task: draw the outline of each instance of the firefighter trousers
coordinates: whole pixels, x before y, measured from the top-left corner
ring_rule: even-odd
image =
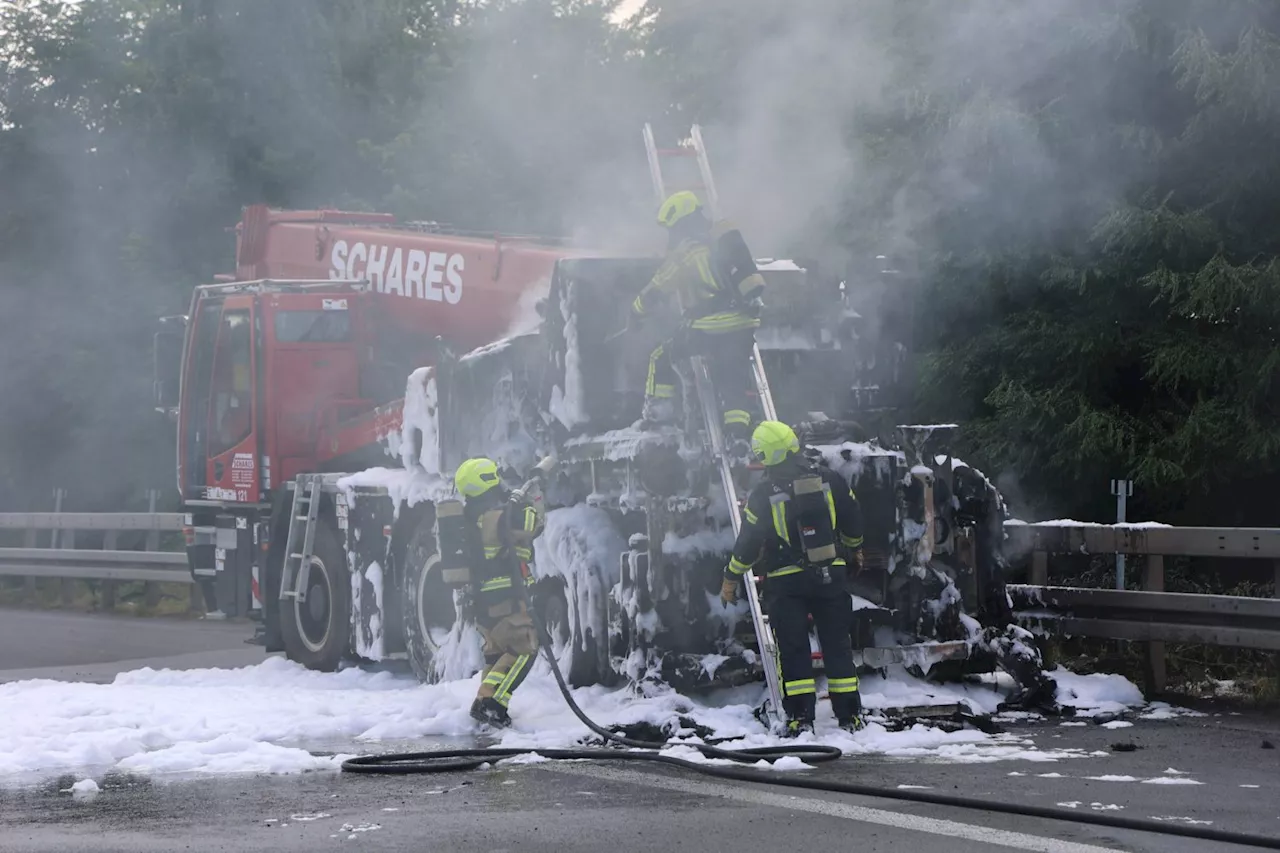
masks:
[[[647,398],[667,399],[676,397],[677,375],[672,361],[698,355],[703,357],[718,398],[717,404],[722,416],[726,433],[732,437],[747,438],[752,420],[751,403],[754,384],[750,361],[755,340],[753,328],[738,329],[722,332],[708,332],[685,326],[677,334],[654,349],[650,355],[645,392]]]
[[[764,591],[765,607],[774,631],[779,651],[784,710],[788,720],[814,720],[817,690],[810,645],[808,616],[812,616],[822,651],[824,668],[833,711],[838,721],[844,722],[861,713],[861,701],[858,692],[858,680],[852,654],[852,603],[843,581],[844,567],[832,567],[832,581],[822,585],[815,570],[804,570],[780,577],[767,577]]]
[[[537,632],[532,618],[521,601],[513,605],[513,612],[494,621],[486,620],[478,626],[484,638],[485,669],[476,699],[493,698],[504,707],[508,706],[513,693],[527,676],[538,648]]]

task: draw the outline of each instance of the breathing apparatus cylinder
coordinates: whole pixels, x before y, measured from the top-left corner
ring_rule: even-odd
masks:
[[[440,558],[441,579],[449,586],[458,587],[471,583],[471,574],[467,553],[467,533],[462,500],[449,499],[440,501],[436,505],[436,535]]]
[[[830,568],[838,556],[834,523],[834,504],[829,485],[817,474],[797,478],[792,482],[791,489],[796,509],[801,548],[806,566],[815,570],[821,583],[825,585],[832,582]]]

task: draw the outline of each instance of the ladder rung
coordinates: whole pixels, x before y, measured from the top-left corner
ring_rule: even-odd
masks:
[[[295,521],[308,521],[310,520],[309,516],[305,515],[299,515],[295,516]]]
[[[289,559],[294,559],[301,560],[304,556],[300,553],[293,553],[289,555]]]
[[[658,148],[656,153],[660,156],[697,156],[696,150],[691,147],[679,147],[675,148]]]

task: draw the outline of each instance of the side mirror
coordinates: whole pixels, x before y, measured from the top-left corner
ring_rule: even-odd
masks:
[[[153,335],[153,400],[156,411],[176,421],[180,399],[180,388],[182,357],[185,335],[186,317],[170,318],[161,318],[161,328]]]

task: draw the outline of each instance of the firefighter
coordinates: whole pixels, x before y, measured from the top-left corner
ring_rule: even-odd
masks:
[[[750,492],[742,514],[743,523],[722,583],[721,596],[726,606],[736,600],[739,584],[748,569],[764,574],[764,604],[778,644],[788,736],[813,730],[817,690],[811,658],[808,618],[811,614],[820,641],[832,708],[840,728],[853,732],[863,728],[862,709],[852,651],[852,601],[845,587],[851,562],[858,567],[863,539],[861,510],[848,484],[837,473],[816,467],[803,456],[795,431],[779,421],[764,421],[757,426],[751,438],[752,453],[765,467],[766,477]]]
[[[695,194],[686,190],[671,195],[661,206],[657,220],[668,232],[668,252],[662,265],[632,303],[628,318],[628,328],[637,328],[657,300],[656,294],[674,295],[683,320],[673,336],[651,351],[646,382],[644,419],[652,422],[672,419],[676,374],[671,360],[703,355],[718,398],[727,443],[745,456],[752,417],[747,405],[753,384],[749,361],[754,343],[754,330],[760,326],[760,298],[765,284],[739,231],[724,219],[713,223]]]
[[[464,515],[468,531],[468,548],[471,565],[478,567],[474,582],[476,622],[484,638],[485,670],[469,714],[479,722],[502,728],[511,724],[508,707],[512,694],[528,674],[538,647],[537,631],[527,604],[527,587],[532,585],[533,542],[543,529],[544,517],[540,507],[520,492],[512,492],[501,483],[496,462],[480,457],[465,460],[455,472],[455,486],[465,500]]]

